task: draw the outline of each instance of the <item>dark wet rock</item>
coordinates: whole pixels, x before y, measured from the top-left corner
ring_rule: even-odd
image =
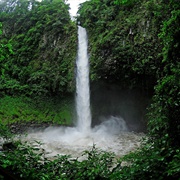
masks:
[[[9,127],[12,133],[15,134],[20,134],[25,133],[34,129],[39,130],[41,130],[42,128],[42,130],[50,126],[52,126],[52,124],[50,123],[40,123],[29,122],[25,123],[16,123],[9,125]]]
[[[16,149],[16,145],[12,142],[5,142],[4,144],[3,142],[2,149],[4,151],[12,151]]]
[[[16,134],[22,134],[30,132],[42,131],[47,128],[50,127],[58,127],[63,126],[65,125],[61,125],[50,123],[45,123],[47,122],[42,123],[32,122],[29,122],[25,123],[14,123],[9,125],[9,126],[11,133]]]

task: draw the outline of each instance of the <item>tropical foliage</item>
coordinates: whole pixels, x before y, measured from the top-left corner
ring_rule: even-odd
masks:
[[[109,0],[97,1],[91,0],[93,1],[88,1],[82,5],[79,11],[80,15],[78,18],[82,25],[89,30],[90,46],[91,76],[91,80],[102,80],[119,83],[123,87],[135,88],[140,87],[146,92],[150,91],[156,82],[157,72],[160,68],[161,41],[157,34],[160,33],[160,28],[161,24],[158,17],[154,14],[157,13],[157,5],[151,1],[132,1],[133,6],[129,6],[130,0],[128,4],[123,1],[118,5]]]
[[[74,24],[70,19],[70,16],[68,11],[69,7],[61,0],[56,0],[52,1],[46,0],[40,2],[36,1],[18,0],[8,0],[0,3],[0,19],[3,24],[3,33],[1,37],[1,41],[10,41],[13,48],[14,54],[8,55],[5,59],[1,60],[1,66],[4,66],[1,70],[1,78],[0,82],[1,86],[1,95],[6,94],[16,94],[21,93],[29,95],[37,94],[38,95],[53,95],[60,94],[62,97],[66,92],[71,92],[74,87],[73,85],[74,61],[76,54],[76,28]]]

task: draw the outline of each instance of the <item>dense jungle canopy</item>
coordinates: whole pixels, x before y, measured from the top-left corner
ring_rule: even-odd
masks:
[[[79,24],[87,29],[89,41],[90,76],[91,84],[103,83],[112,84],[118,84],[122,90],[139,89],[141,92],[151,97],[151,103],[147,111],[148,140],[140,151],[127,157],[126,161],[132,162],[132,166],[118,167],[109,174],[101,175],[102,179],[172,179],[178,179],[180,175],[180,114],[179,110],[180,100],[180,59],[179,54],[180,50],[179,46],[180,38],[180,7],[179,0],[91,0],[81,4],[76,21],[72,21],[69,12],[69,5],[63,0],[42,0],[41,2],[34,0],[1,0],[0,5],[0,109],[0,120],[1,124],[14,123],[26,118],[33,122],[38,119],[42,119],[52,122],[56,119],[66,116],[70,118],[66,109],[57,118],[55,115],[58,111],[51,113],[55,108],[56,102],[53,101],[53,105],[51,109],[42,110],[44,105],[48,106],[51,101],[47,100],[55,97],[62,101],[75,93],[75,82],[74,78],[75,70],[75,63],[77,47],[77,24]],[[31,99],[36,100],[40,97],[43,102],[40,106],[39,111],[35,113]],[[99,179],[98,175],[92,172],[83,179]],[[28,99],[29,104],[26,108],[24,105],[24,101]],[[21,101],[21,107],[17,110],[17,102]],[[15,104],[7,106],[11,100]],[[33,109],[27,112],[22,108]],[[5,163],[1,158],[0,164]],[[5,132],[0,131],[0,136]],[[51,179],[55,179],[52,174]],[[12,164],[8,167],[12,168]],[[41,116],[39,116],[41,110]]]

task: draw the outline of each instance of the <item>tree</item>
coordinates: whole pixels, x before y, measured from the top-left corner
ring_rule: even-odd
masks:
[[[68,11],[70,7],[61,0],[45,1],[37,2],[38,1],[18,0],[15,1],[9,0],[0,5],[2,11],[0,14],[0,18],[4,23],[2,39],[4,37],[10,40],[13,46],[14,52],[13,56],[9,56],[5,64],[8,64],[8,71],[6,71],[6,75],[12,80],[17,82],[19,88],[15,91],[22,93],[43,95],[47,94],[51,95],[58,94],[64,95],[62,94],[72,91],[73,87],[73,63],[76,53],[76,29],[75,24],[71,22],[70,16]],[[15,93],[12,83],[8,88],[11,93]]]
[[[0,81],[0,89],[3,93],[3,90],[6,85],[6,83],[9,78],[8,74],[7,73],[9,70],[9,63],[8,65],[7,60],[12,53],[13,55],[12,45],[5,39],[1,39],[2,31],[2,23],[0,23],[0,78],[1,76]]]

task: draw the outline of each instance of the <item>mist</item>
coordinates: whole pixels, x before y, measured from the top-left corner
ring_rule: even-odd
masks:
[[[37,141],[41,141],[42,143],[41,148],[44,149],[47,158],[52,158],[58,154],[63,155],[71,155],[72,158],[77,158],[80,160],[85,159],[82,157],[84,150],[90,150],[95,145],[96,148],[106,151],[115,153],[115,156],[119,157],[124,155],[131,151],[133,151],[139,147],[141,140],[144,135],[143,133],[137,133],[131,132],[130,133],[125,121],[120,117],[111,116],[108,118],[103,120],[100,124],[95,126],[89,131],[85,132],[79,131],[78,127],[49,127],[43,130],[36,131],[36,129],[29,131],[27,136],[22,139],[27,140],[33,144]]]
[[[150,102],[150,97],[149,97],[145,94],[142,93],[140,89],[132,90],[128,90],[122,89],[120,85],[115,84],[99,83],[95,84],[91,84],[91,100],[92,122],[92,126],[94,126],[101,123],[110,116],[121,117],[125,122],[129,131],[142,132],[146,132],[146,127],[147,121],[145,117],[146,112],[146,108],[147,108]]]

